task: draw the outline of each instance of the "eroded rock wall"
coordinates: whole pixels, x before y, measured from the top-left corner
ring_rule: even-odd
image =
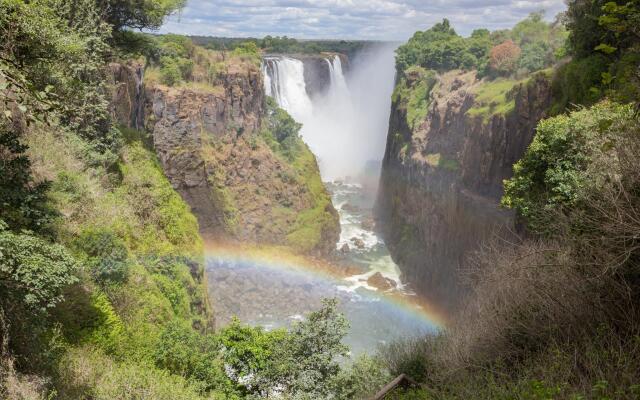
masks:
[[[407,111],[398,98],[393,102],[386,150],[383,162],[376,214],[382,233],[394,259],[400,266],[405,279],[417,291],[441,307],[451,310],[456,308],[465,291],[460,268],[467,256],[493,235],[503,235],[513,229],[514,219],[511,213],[499,207],[503,180],[512,176],[512,166],[523,154],[533,137],[537,122],[543,118],[551,102],[550,85],[543,75],[533,77],[529,82],[518,84],[513,90],[515,106],[507,115],[495,114],[486,119],[467,115],[468,110],[474,105],[474,88],[481,83],[472,72],[452,71],[439,76],[432,91],[426,118],[412,128],[407,124]]]
[[[219,76],[216,87],[200,87],[194,86],[170,87],[157,83],[136,84],[139,75],[137,66],[116,64],[112,68],[115,84],[113,113],[122,125],[145,131],[150,137],[165,174],[173,186],[191,207],[198,220],[203,237],[210,239],[236,240],[283,245],[291,243],[290,235],[300,215],[316,206],[316,200],[293,165],[275,153],[260,136],[266,111],[262,76],[259,68],[252,64],[229,65]],[[333,251],[340,232],[338,216],[330,202],[317,240],[303,251],[324,256]],[[305,170],[308,179],[320,179],[315,159],[311,156],[312,165]]]

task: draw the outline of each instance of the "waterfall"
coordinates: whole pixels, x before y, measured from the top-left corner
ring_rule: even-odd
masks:
[[[329,97],[339,97],[347,99],[350,99],[350,95],[346,80],[343,73],[341,60],[339,56],[336,55],[332,60],[325,59],[328,65],[330,73],[330,85],[329,90],[330,92]]]
[[[265,88],[265,93],[269,96],[273,97],[281,108],[285,109],[293,118],[300,122],[305,123],[312,114],[313,106],[310,98],[307,93],[304,78],[304,66],[302,61],[287,57],[270,57],[265,59],[262,67],[263,71]]]
[[[394,47],[386,46],[364,52],[351,62],[349,81],[345,77],[340,56],[335,55],[324,58],[329,74],[328,87],[324,93],[316,94],[310,99],[305,82],[305,67],[302,61],[286,56],[265,57],[262,68],[264,77],[265,93],[274,98],[279,106],[287,111],[297,121],[303,124],[300,134],[317,157],[323,179],[327,181],[360,175],[369,161],[380,160],[384,152],[387,132],[391,93],[393,88],[394,66]]]

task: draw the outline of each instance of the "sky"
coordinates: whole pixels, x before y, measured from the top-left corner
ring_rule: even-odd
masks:
[[[417,30],[424,30],[447,17],[459,34],[468,35],[475,28],[501,29],[510,27],[534,11],[545,10],[548,20],[566,8],[563,0],[390,0],[187,0],[187,6],[178,13],[168,18],[159,32],[195,35],[237,37],[287,36],[302,39],[358,39],[381,40],[406,40]]]

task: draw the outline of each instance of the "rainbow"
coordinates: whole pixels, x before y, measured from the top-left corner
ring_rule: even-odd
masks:
[[[344,285],[344,280],[347,276],[345,266],[338,266],[325,260],[294,254],[286,247],[273,246],[247,245],[219,242],[207,242],[205,246],[205,259],[210,260],[217,260],[230,263],[244,263],[254,265],[273,270],[295,274],[310,274],[319,279],[332,282],[338,285]],[[373,292],[371,295],[376,297],[392,306],[410,314],[415,318],[437,329],[442,329],[446,327],[448,319],[443,312],[433,305],[417,296],[412,296],[395,292]]]

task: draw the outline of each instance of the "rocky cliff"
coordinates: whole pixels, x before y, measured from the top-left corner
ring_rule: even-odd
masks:
[[[183,84],[177,87],[168,87],[152,79],[145,79],[144,85],[139,81],[142,66],[116,64],[112,66],[115,87],[113,112],[121,124],[147,132],[166,175],[173,186],[189,204],[198,219],[203,236],[215,240],[238,240],[290,246],[295,250],[324,256],[334,250],[340,231],[337,213],[331,204],[320,180],[319,172],[315,159],[306,147],[302,149],[305,161],[288,160],[275,152],[264,138],[266,111],[262,76],[255,62],[239,59],[226,61],[214,85]],[[305,221],[305,240],[299,239],[301,220]],[[315,218],[307,218],[313,210]]]
[[[512,229],[514,222],[512,214],[499,207],[503,180],[512,176],[512,166],[523,154],[532,139],[537,121],[543,118],[551,100],[549,79],[542,73],[522,82],[488,82],[476,79],[475,72],[452,71],[441,75],[428,74],[410,74],[398,82],[391,111],[389,132],[382,170],[376,212],[380,228],[395,261],[400,265],[405,279],[420,293],[444,308],[453,309],[464,292],[459,268],[465,257],[478,248],[480,244],[494,234]]]

